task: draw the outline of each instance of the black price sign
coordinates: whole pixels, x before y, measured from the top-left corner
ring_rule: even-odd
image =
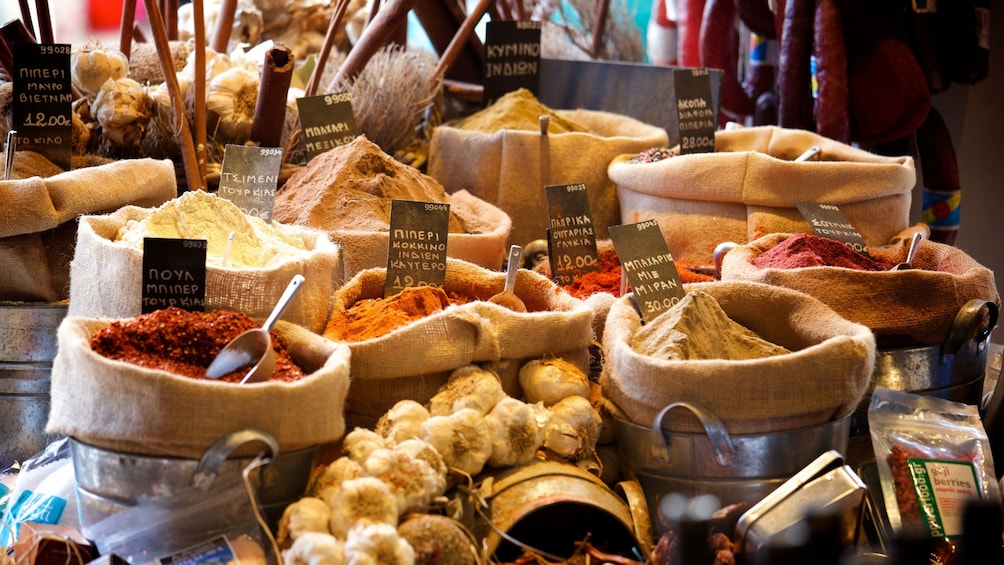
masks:
[[[525,88],[537,96],[539,91],[539,77],[542,23],[538,21],[492,21],[486,23],[485,48],[484,90],[483,95],[484,102],[487,106],[506,93]]]
[[[304,147],[308,161],[314,157],[333,148],[350,143],[358,135],[351,103],[351,95],[347,92],[297,98],[297,103]]]
[[[391,203],[389,242],[387,270],[383,295],[388,298],[408,287],[424,286],[443,287],[445,283],[450,204],[446,203],[422,202],[393,199]]]
[[[802,215],[809,223],[815,235],[839,241],[861,254],[868,255],[868,248],[862,236],[857,230],[847,219],[838,206],[801,201],[796,201],[795,204]]]
[[[173,306],[192,311],[204,311],[205,297],[207,241],[199,239],[159,238],[145,238],[142,266],[142,314]]]
[[[715,152],[715,140],[716,120],[712,97],[710,75],[707,68],[674,70],[674,79],[681,154],[708,152]]]
[[[655,219],[633,224],[610,226],[610,235],[625,274],[632,288],[633,299],[644,323],[650,321],[679,302],[686,295],[673,259],[657,222]]]
[[[221,175],[217,194],[233,203],[247,215],[257,217],[268,223],[271,222],[274,203],[274,197],[283,155],[282,148],[263,147],[229,144],[225,148],[221,168]]]
[[[66,171],[71,168],[72,116],[72,90],[70,72],[70,58],[71,48],[69,44],[13,43],[15,70],[13,80],[13,101],[12,129],[17,131],[16,140],[18,150],[30,150],[41,154]]]
[[[549,214],[547,234],[548,238],[548,253],[553,280],[560,285],[568,285],[583,274],[599,270],[597,246],[585,183],[545,186]]]

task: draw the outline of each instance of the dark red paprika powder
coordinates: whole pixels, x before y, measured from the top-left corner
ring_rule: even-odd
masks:
[[[144,367],[163,370],[193,378],[205,378],[205,370],[219,351],[231,340],[246,330],[259,328],[260,324],[244,313],[224,310],[197,312],[171,307],[138,316],[132,319],[115,321],[91,335],[91,348],[100,355]],[[271,335],[275,358],[275,369],[269,380],[289,382],[304,377],[304,371],[294,363],[282,337],[273,331]],[[238,383],[247,371],[240,370],[223,376],[219,380]]]
[[[887,271],[893,267],[894,263],[870,257],[857,252],[839,241],[811,234],[793,234],[776,245],[760,254],[751,261],[754,266],[762,269],[767,268],[786,269],[824,266],[846,268],[865,271]]]

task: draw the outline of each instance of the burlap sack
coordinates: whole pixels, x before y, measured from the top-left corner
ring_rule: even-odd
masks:
[[[126,205],[157,206],[178,195],[173,164],[169,160],[131,159],[75,169],[44,178],[37,176],[0,182],[0,301],[51,302],[65,300],[69,294],[69,264],[73,254],[74,220],[80,215],[109,212]]]
[[[621,155],[610,164],[608,174],[617,187],[622,224],[657,219],[672,255],[678,261],[711,265],[715,246],[726,241],[742,244],[772,232],[813,233],[795,205],[796,200],[836,205],[861,234],[868,245],[881,245],[909,225],[910,200],[916,177],[913,158],[879,156],[803,130],[764,126],[716,132],[716,152],[682,155],[651,163],[629,164],[630,155]],[[795,158],[814,145],[821,148],[819,159],[795,163]]]
[[[761,434],[825,423],[850,413],[866,393],[874,365],[875,339],[868,327],[845,320],[823,303],[807,295],[788,289],[747,282],[716,282],[687,285],[688,289],[700,289],[714,296],[730,318],[770,342],[787,348],[791,353],[751,360],[668,360],[640,354],[630,345],[642,322],[628,296],[617,301],[608,314],[603,341],[605,360],[601,381],[603,393],[631,422],[652,427],[656,415],[668,404],[681,401],[701,405],[720,418],[731,434]],[[692,416],[669,416],[671,431],[702,433],[703,429]],[[647,323],[657,325],[665,314]]]
[[[456,305],[399,328],[381,337],[347,343],[352,353],[351,382],[346,412],[350,425],[371,425],[397,401],[408,398],[425,404],[446,381],[452,370],[473,363],[498,371],[505,391],[519,397],[518,370],[526,360],[549,356],[566,358],[587,372],[592,313],[588,306],[559,289],[550,281],[536,273],[525,269],[518,272],[515,292],[526,304],[528,313],[519,313],[485,300],[503,289],[505,274],[460,260],[448,259],[445,290],[482,299],[460,305]],[[357,300],[383,296],[386,269],[369,269],[361,272],[335,292],[330,323],[336,323]]]
[[[460,191],[448,196],[452,212],[459,217],[467,229],[467,233],[449,233],[447,237],[447,255],[491,269],[496,269],[501,265],[507,249],[505,244],[513,225],[508,215],[497,207],[474,196],[466,191]],[[330,232],[331,238],[340,246],[345,280],[349,280],[362,270],[386,267],[390,234],[386,231],[366,231],[341,229]]]
[[[1000,303],[994,273],[957,248],[928,240],[921,240],[911,270],[878,272],[832,267],[816,267],[785,269],[755,267],[752,262],[757,256],[785,240],[790,234],[781,233],[764,236],[725,253],[722,262],[722,280],[751,281],[794,289],[815,297],[849,320],[870,327],[880,348],[940,345],[946,341],[956,316],[969,300],[976,299]],[[869,248],[872,256],[894,262],[904,261],[909,244],[906,239],[893,244]]]
[[[305,259],[291,259],[269,267],[255,268],[232,268],[209,265],[206,270],[205,310],[228,309],[243,312],[256,319],[266,318],[294,275],[299,273],[306,277],[303,285],[282,314],[282,318],[318,333],[324,328],[333,291],[341,277],[338,247],[322,232],[305,228],[275,224],[276,229],[299,236],[312,247]],[[128,206],[106,215],[81,217],[78,228],[76,251],[70,266],[70,304],[67,315],[94,318],[129,318],[138,316],[142,311],[142,251],[115,241],[119,229],[131,220],[139,221],[151,214],[155,209]]]
[[[109,320],[67,316],[58,329],[58,352],[54,360],[51,377],[51,405],[46,429],[47,433],[64,434],[89,444],[108,449],[142,455],[199,458],[212,443],[226,434],[243,429],[257,429],[272,435],[279,444],[280,452],[296,451],[340,439],[345,430],[343,407],[348,388],[350,353],[347,347],[327,340],[294,324],[280,321],[273,329],[285,339],[294,362],[304,368],[305,377],[292,383],[266,382],[243,385],[207,379],[195,379],[107,358],[90,349],[90,335],[109,324]]]
[[[558,115],[582,125],[593,133],[572,132],[541,136],[538,131],[502,130],[492,133],[459,129],[448,124],[434,128],[430,144],[428,174],[441,183],[450,193],[465,189],[504,210],[514,220],[509,242],[521,245],[546,237],[548,218],[544,186],[577,183],[586,185],[597,238],[607,238],[608,226],[621,223],[615,186],[606,175],[607,165],[618,155],[668,145],[668,137],[664,129],[618,114],[580,109],[555,111]]]

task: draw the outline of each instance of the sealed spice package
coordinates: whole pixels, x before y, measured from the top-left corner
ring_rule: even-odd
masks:
[[[954,562],[963,528],[963,513],[967,503],[974,500],[1002,503],[989,443],[976,406],[879,387],[873,393],[868,415],[870,432],[890,527],[896,532],[927,532],[932,538],[930,563],[948,565]]]

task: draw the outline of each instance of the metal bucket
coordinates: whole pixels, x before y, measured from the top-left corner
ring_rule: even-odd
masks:
[[[49,413],[52,363],[57,351],[57,330],[67,311],[67,303],[0,303],[0,470],[6,469],[16,461],[22,461],[40,452],[51,438],[44,430]]]
[[[772,433],[743,435],[730,435],[719,418],[704,408],[688,403],[681,402],[668,405],[657,414],[651,427],[646,427],[618,418],[614,419],[615,434],[622,465],[626,475],[637,480],[645,493],[654,532],[659,537],[666,529],[659,509],[664,495],[675,493],[690,497],[703,494],[714,495],[724,505],[739,503],[754,504],[825,452],[832,450],[842,453],[847,449],[850,415],[818,425]],[[685,433],[668,431],[665,425],[671,410],[691,410],[701,423],[706,433]]]
[[[965,304],[959,311],[945,340],[941,345],[918,347],[881,349],[877,351],[875,368],[867,393],[856,409],[852,418],[850,434],[854,436],[868,436],[867,413],[875,386],[979,406],[982,400],[989,338],[997,322],[998,308],[994,302],[975,299]],[[987,327],[979,328],[984,307],[988,310],[989,320]]]
[[[143,504],[157,505],[164,508],[175,508],[193,504],[204,498],[207,488],[224,489],[243,482],[243,471],[254,458],[229,458],[237,448],[254,441],[264,443],[270,462],[249,476],[270,527],[274,530],[286,506],[301,497],[305,492],[318,448],[312,448],[280,454],[276,441],[268,434],[254,430],[244,430],[223,437],[207,450],[200,460],[138,455],[108,450],[71,439],[70,444],[75,477],[79,519],[82,533],[87,536],[89,528],[121,510]]]
[[[483,539],[487,552],[501,562],[513,561],[523,552],[522,544],[542,554],[563,558],[571,557],[576,549],[575,542],[587,540],[611,554],[632,555],[632,548],[650,549],[651,544],[648,533],[641,539],[635,535],[635,519],[630,504],[594,475],[574,465],[552,461],[542,461],[501,471],[482,483],[482,487],[472,501],[476,508],[464,514],[473,520],[469,527],[477,539]]]

